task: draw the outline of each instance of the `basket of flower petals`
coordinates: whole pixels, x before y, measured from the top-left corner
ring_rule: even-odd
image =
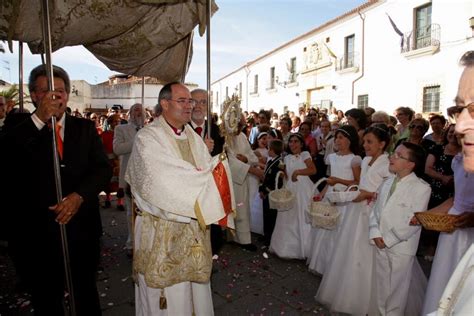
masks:
[[[283,172],[279,171],[276,176],[275,185],[276,189],[270,192],[268,197],[269,199],[269,204],[271,209],[276,209],[279,211],[288,211],[293,207],[295,199],[295,195],[289,190],[283,187],[278,189],[279,176],[283,174]]]
[[[425,229],[430,230],[449,233],[453,232],[456,228],[454,224],[458,216],[456,215],[439,213],[429,212],[415,212],[414,214],[416,218],[421,224]]]
[[[352,185],[348,187],[343,191],[338,191],[334,190],[330,192],[327,192],[325,195],[330,202],[337,203],[351,202],[352,201],[360,194],[359,187],[356,185]]]
[[[309,206],[308,212],[310,216],[311,220],[311,226],[317,228],[321,228],[331,230],[335,229],[337,225],[339,220],[340,214],[339,210],[332,204],[324,199],[323,201],[319,194],[315,194]],[[326,178],[322,178],[315,184],[313,192],[316,193],[318,187],[321,182],[326,180]]]

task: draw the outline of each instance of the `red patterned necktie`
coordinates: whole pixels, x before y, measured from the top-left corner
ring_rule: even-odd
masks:
[[[55,135],[56,135],[57,148],[61,161],[63,157],[63,141],[60,133],[62,126],[58,123],[56,123]]]
[[[196,127],[195,130],[198,135],[201,136],[201,135],[203,128],[201,127]]]

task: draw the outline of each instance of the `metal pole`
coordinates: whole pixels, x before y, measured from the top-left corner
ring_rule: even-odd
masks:
[[[43,0],[42,2],[43,24],[42,22],[43,35],[44,51],[46,58],[46,66],[48,81],[48,87],[49,91],[54,91],[53,67],[51,58],[52,54],[51,41],[50,16],[49,15],[49,0]],[[60,228],[62,248],[66,285],[66,289],[69,295],[69,312],[66,308],[65,314],[76,316],[74,295],[73,291],[69,252],[68,245],[66,227],[64,224],[59,224]],[[59,204],[63,200],[62,191],[59,159],[57,148],[56,131],[56,123],[57,119],[54,115],[52,118],[53,140],[53,153],[57,200]]]
[[[144,110],[145,104],[144,105],[145,94],[145,78],[146,77],[142,76],[142,83],[141,81],[142,85],[141,96],[141,101],[142,107]]]
[[[24,105],[24,99],[23,80],[23,42],[19,42],[19,107],[20,113],[23,113]]]
[[[212,12],[211,9],[212,5],[212,0],[207,0],[206,5],[206,51],[207,81],[207,125],[208,135],[211,136],[211,97],[210,99],[211,93],[211,38],[210,34],[211,30],[211,16]]]
[[[142,76],[142,86],[141,97],[142,111],[142,115],[144,119],[143,123],[145,124],[145,123],[147,119],[147,113],[145,109],[145,76]],[[131,115],[131,113],[128,114]],[[142,127],[141,125],[140,128]]]

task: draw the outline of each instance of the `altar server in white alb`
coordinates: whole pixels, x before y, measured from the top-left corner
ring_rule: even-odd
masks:
[[[227,153],[229,157],[229,165],[231,169],[233,182],[233,186],[235,194],[235,201],[237,205],[237,214],[235,220],[235,232],[234,240],[244,248],[250,251],[256,251],[257,247],[251,242],[250,219],[250,201],[252,197],[250,195],[250,177],[252,174],[260,178],[263,176],[263,170],[258,168],[259,161],[252,149],[246,137],[241,131],[245,124],[245,120],[242,115],[236,134],[228,138],[228,144]]]
[[[408,297],[418,297],[417,302],[410,305],[410,313],[414,315],[420,315],[423,300],[424,290],[410,289],[410,280],[422,278],[417,284],[426,284],[426,278],[422,275],[417,275],[420,270],[416,257],[421,227],[410,225],[410,220],[414,216],[414,212],[426,210],[431,192],[430,186],[416,175],[423,173],[426,156],[422,147],[406,142],[396,148],[395,152],[390,157],[389,171],[394,175],[385,180],[379,190],[376,202],[370,216],[369,236],[372,244],[376,246],[376,250],[374,258],[374,272],[370,314],[377,315],[405,315]]]
[[[235,207],[231,182],[231,175],[225,160],[221,161],[219,156],[211,158],[208,148],[200,136],[187,125],[191,118],[192,109],[195,102],[186,86],[176,82],[165,85],[160,92],[159,99],[162,115],[137,133],[133,149],[128,164],[125,179],[131,186],[131,191],[139,211],[136,218],[134,236],[134,276],[136,280],[135,296],[136,300],[136,315],[213,315],[213,307],[210,283],[212,264],[209,224],[218,222],[222,226],[233,227],[232,211]]]

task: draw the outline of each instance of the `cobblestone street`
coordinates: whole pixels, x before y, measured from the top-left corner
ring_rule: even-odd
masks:
[[[249,252],[232,243],[227,243],[214,263],[214,269],[212,280],[213,301],[216,315],[331,315],[328,311],[316,303],[314,297],[322,277],[309,272],[303,260],[282,260],[270,254],[264,255],[265,250],[259,242],[255,241],[259,248],[258,252]],[[101,263],[98,278],[98,286],[104,315],[118,315],[123,316],[134,315],[134,290],[131,275],[131,261],[123,248],[126,238],[126,214],[114,208],[101,209],[104,232]],[[0,316],[15,315],[32,315],[32,309],[28,296],[23,293],[18,293],[15,283],[14,269],[6,254],[5,248],[1,247],[0,266],[1,271],[0,282]],[[429,263],[421,262],[425,272],[429,267]]]

